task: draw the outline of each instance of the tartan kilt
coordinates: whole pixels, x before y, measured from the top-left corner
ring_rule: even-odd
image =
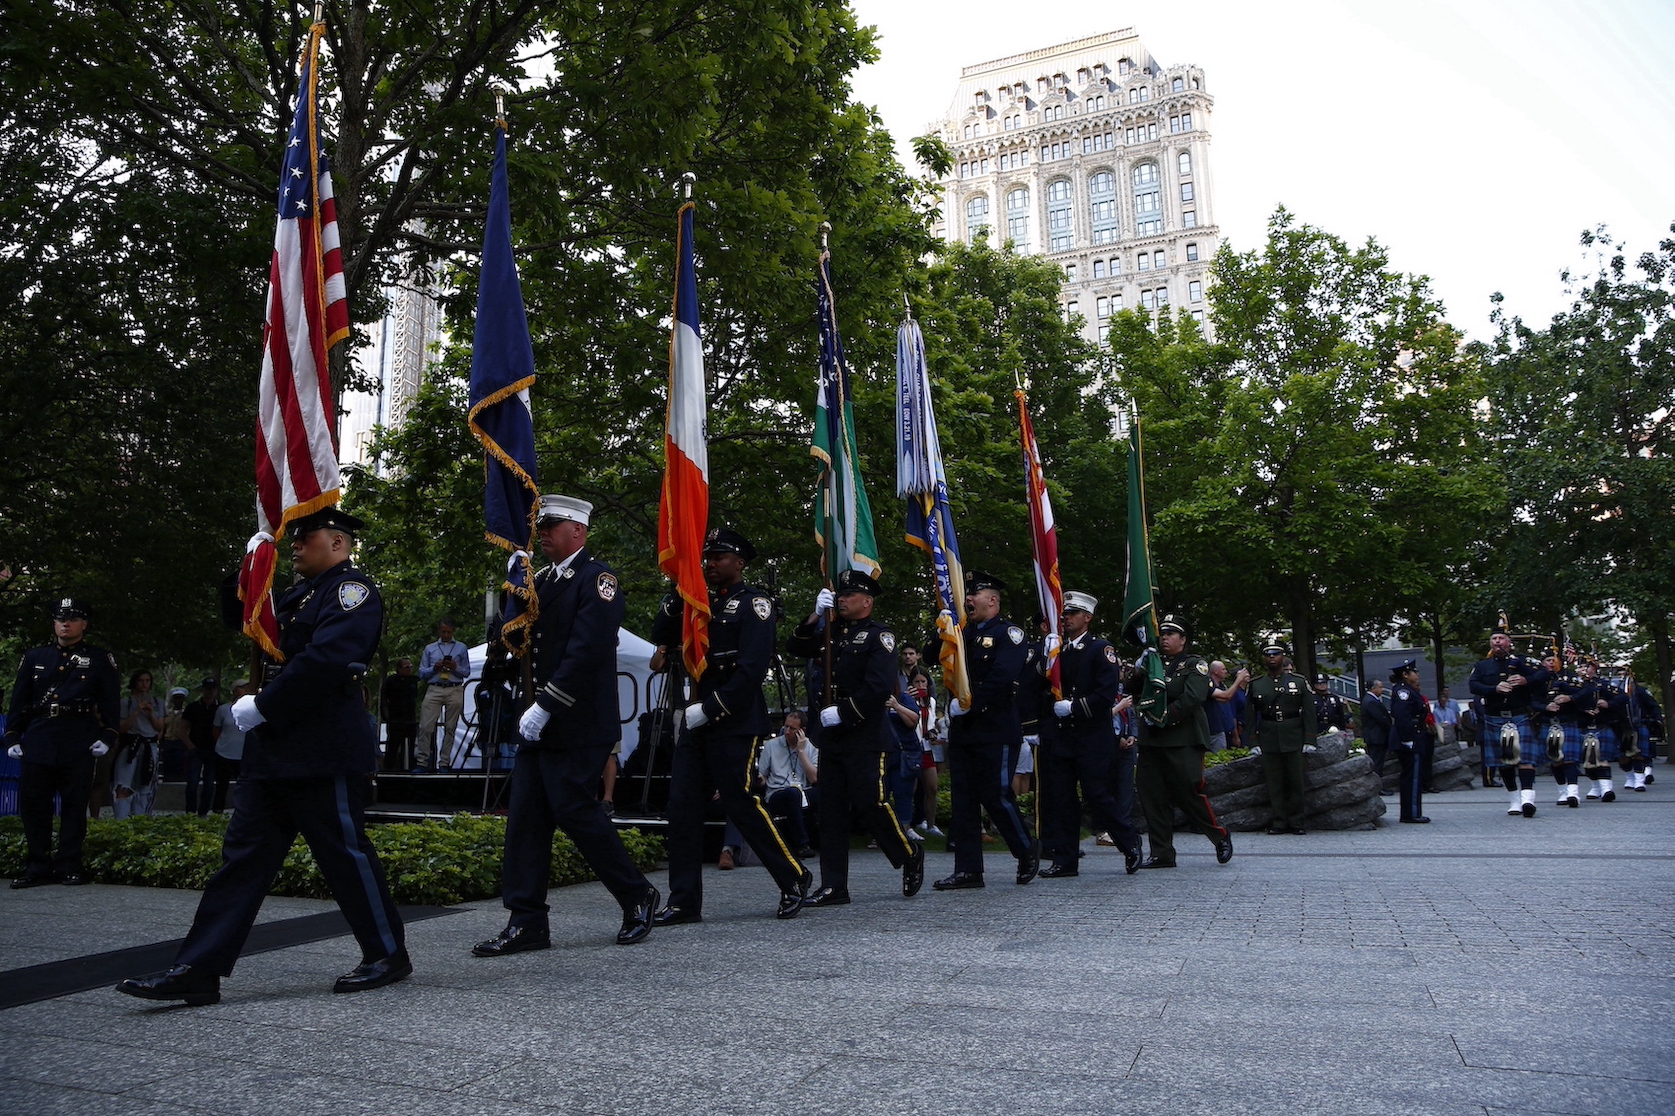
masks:
[[[1595,731],[1599,739],[1599,756],[1602,764],[1616,761],[1619,757],[1619,751],[1617,737],[1614,729],[1600,725]]]
[[[1579,724],[1573,721],[1560,720],[1543,722],[1540,733],[1541,749],[1543,762],[1546,762],[1547,734],[1551,725],[1556,723],[1563,729],[1564,737],[1562,763],[1579,763],[1582,756],[1582,734]]]
[[[1502,716],[1485,714],[1479,737],[1483,763],[1489,767],[1511,766],[1501,755],[1501,734],[1503,726],[1510,723],[1517,727],[1521,752],[1520,764],[1545,763],[1545,745],[1537,739],[1528,715]]]

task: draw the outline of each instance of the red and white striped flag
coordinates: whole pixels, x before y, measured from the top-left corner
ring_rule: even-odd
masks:
[[[1060,638],[1063,595],[1058,562],[1056,531],[1038,446],[1028,412],[1025,392],[1017,390],[1022,448],[1026,477],[1027,498],[1030,512],[1032,552],[1041,611],[1046,618],[1054,647],[1050,654],[1048,675],[1055,698],[1062,697],[1061,679],[1056,646]]]
[[[703,571],[703,551],[708,515],[707,405],[692,242],[694,205],[688,200],[679,212],[676,275],[665,442],[666,467],[662,487],[658,533],[659,567],[672,579],[683,602],[683,650],[685,666],[691,678],[700,678],[706,665],[710,603]]]
[[[340,482],[335,417],[328,365],[328,350],[348,336],[349,323],[336,212],[326,154],[321,148],[317,117],[318,53],[326,25],[317,21],[311,28],[302,59],[301,80],[278,191],[278,211],[263,348],[256,453],[258,535],[254,537],[241,570],[240,592],[244,605],[244,632],[278,659],[277,626],[270,598],[277,543],[291,521],[339,502]]]

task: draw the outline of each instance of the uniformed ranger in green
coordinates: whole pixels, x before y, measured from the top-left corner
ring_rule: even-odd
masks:
[[[1270,641],[1261,648],[1267,672],[1250,683],[1246,712],[1247,735],[1260,749],[1260,759],[1273,811],[1268,834],[1305,834],[1304,747],[1314,743],[1317,729],[1313,697],[1306,679],[1288,669],[1289,650],[1282,642]]]
[[[1190,826],[1208,837],[1215,846],[1217,862],[1227,864],[1234,852],[1229,831],[1218,822],[1204,793],[1204,758],[1210,742],[1204,704],[1210,692],[1209,667],[1204,659],[1186,652],[1188,633],[1182,618],[1166,614],[1157,625],[1164,666],[1167,699],[1161,727],[1140,717],[1139,754],[1136,777],[1138,796],[1146,821],[1150,855],[1141,867],[1151,869],[1176,868],[1176,852],[1173,841],[1175,807],[1182,809]]]

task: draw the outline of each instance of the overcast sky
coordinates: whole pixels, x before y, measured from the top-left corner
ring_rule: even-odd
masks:
[[[1675,0],[1270,0],[1203,0],[1175,5],[1023,4],[986,0],[851,0],[861,22],[879,28],[882,60],[855,76],[856,98],[877,107],[907,161],[907,141],[946,113],[963,66],[1131,26],[1161,65],[1199,64],[1215,102],[1211,124],[1215,216],[1224,238],[1242,251],[1260,245],[1268,215],[1282,203],[1304,220],[1354,243],[1375,236],[1399,269],[1429,275],[1453,322],[1475,338],[1489,336],[1489,295],[1499,289],[1512,312],[1540,325],[1568,302],[1558,273],[1583,261],[1578,234],[1602,222],[1637,255],[1668,235],[1675,205]]]

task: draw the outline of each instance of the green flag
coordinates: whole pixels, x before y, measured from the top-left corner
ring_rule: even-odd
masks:
[[[1142,445],[1139,418],[1135,411],[1129,425],[1128,478],[1128,563],[1123,615],[1123,634],[1129,643],[1144,648],[1136,664],[1148,677],[1135,707],[1153,725],[1161,725],[1167,702],[1162,661],[1157,649],[1158,634],[1151,560],[1144,499]]]
[[[830,252],[821,252],[818,288],[819,322],[821,345],[820,388],[815,415],[812,454],[822,462],[821,483],[815,501],[815,534],[823,549],[823,568],[829,583],[834,583],[841,572],[852,567],[874,577],[881,571],[869,504],[858,468],[858,456],[849,374],[836,321],[830,274]]]

